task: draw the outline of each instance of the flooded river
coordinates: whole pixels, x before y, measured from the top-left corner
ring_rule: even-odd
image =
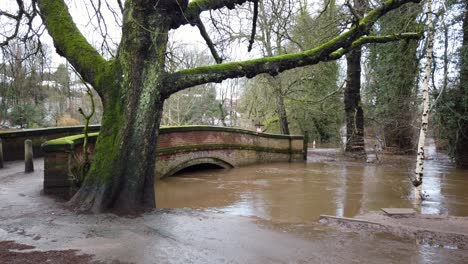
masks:
[[[205,208],[214,209],[232,214],[247,216],[255,216],[266,220],[295,223],[315,221],[322,214],[350,217],[385,207],[414,207],[413,189],[408,177],[412,167],[410,160],[402,160],[382,165],[336,161],[332,162],[317,162],[313,159],[306,163],[285,163],[263,164],[228,170],[219,169],[187,172],[161,180],[156,183],[157,208]],[[468,183],[468,171],[457,170],[446,161],[428,160],[426,164],[423,190],[428,196],[419,209],[422,213],[443,214],[458,216],[468,216],[468,195],[466,195]]]

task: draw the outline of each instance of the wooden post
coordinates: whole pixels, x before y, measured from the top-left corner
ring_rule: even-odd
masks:
[[[25,172],[28,173],[32,172],[34,171],[33,158],[33,149],[32,140],[28,140],[25,140]]]
[[[0,169],[4,167],[3,153],[2,142],[1,137],[0,139]]]
[[[303,160],[307,160],[308,148],[308,142],[309,138],[308,137],[308,131],[305,131],[304,135],[303,148]]]

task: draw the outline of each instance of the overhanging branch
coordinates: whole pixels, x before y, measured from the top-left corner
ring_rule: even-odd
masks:
[[[172,74],[168,74],[165,81],[167,82],[166,89],[162,92],[167,96],[176,92],[193,86],[211,82],[220,82],[227,79],[233,78],[246,77],[250,78],[262,73],[267,73],[274,75],[286,70],[298,67],[315,64],[321,61],[333,60],[339,58],[355,47],[368,43],[379,43],[393,41],[403,39],[417,39],[421,37],[422,33],[405,33],[396,35],[384,36],[365,36],[369,31],[373,25],[380,17],[406,3],[411,2],[418,2],[421,0],[387,0],[383,5],[371,11],[349,30],[313,49],[302,52],[238,62],[234,62],[200,67],[196,68],[183,70]]]
[[[335,60],[340,58],[347,53],[353,49],[365,44],[376,43],[384,43],[396,41],[401,40],[414,40],[422,38],[423,34],[422,32],[418,33],[404,33],[382,36],[364,36],[353,42],[351,46],[347,48],[340,49],[330,54],[327,60]]]
[[[57,53],[67,58],[67,59],[80,74],[85,81],[93,85],[93,86],[99,93],[103,92],[97,84],[97,78],[98,72],[102,70],[106,65],[106,61],[87,41],[76,26],[72,19],[64,0],[38,0],[38,3],[42,19],[47,29],[53,40]]]

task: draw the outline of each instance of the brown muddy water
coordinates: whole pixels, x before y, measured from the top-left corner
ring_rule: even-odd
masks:
[[[158,208],[193,208],[214,209],[231,214],[257,217],[271,221],[297,223],[316,221],[321,214],[351,217],[385,207],[420,207],[415,205],[413,189],[408,177],[413,164],[410,159],[395,160],[389,164],[370,164],[339,161],[329,162],[317,162],[313,160],[306,163],[286,163],[262,164],[228,170],[219,169],[187,172],[163,179],[156,183],[156,199]],[[456,169],[446,161],[430,160],[426,162],[423,190],[429,197],[421,203],[420,213],[435,214],[446,214],[454,216],[468,216],[468,171]]]

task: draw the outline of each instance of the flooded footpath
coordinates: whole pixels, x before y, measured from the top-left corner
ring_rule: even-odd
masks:
[[[218,170],[191,172],[164,179],[156,183],[157,205],[159,209],[136,217],[122,217],[111,214],[91,215],[76,214],[66,209],[60,201],[41,195],[43,169],[40,160],[36,161],[36,172],[31,174],[20,172],[25,167],[22,162],[7,163],[6,168],[0,171],[0,263],[67,263],[92,263],[96,261],[107,263],[345,263],[465,263],[468,258],[468,250],[455,249],[421,244],[384,233],[365,231],[348,231],[318,223],[319,215],[324,214],[352,217],[385,207],[413,207],[413,197],[411,185],[407,177],[411,165],[404,160],[385,164],[372,164],[343,161],[333,153],[312,153],[309,163],[288,163],[266,164],[228,170]],[[447,163],[434,160],[427,162],[425,182],[423,188],[430,197],[421,204],[421,212],[462,216],[468,216],[466,188],[468,181],[465,171],[458,171]]]

